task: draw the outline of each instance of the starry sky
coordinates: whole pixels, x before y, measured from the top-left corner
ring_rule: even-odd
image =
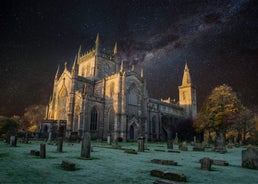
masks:
[[[249,107],[258,106],[258,10],[258,4],[256,0],[152,0],[52,0],[0,0],[0,101],[0,115],[10,116],[15,114],[19,115],[23,114],[26,107],[33,104],[47,104],[53,89],[53,80],[58,65],[62,66],[66,61],[69,69],[80,44],[84,53],[93,47],[97,33],[99,33],[102,47],[112,50],[116,41],[118,45],[119,58],[124,61],[127,67],[134,65],[137,70],[143,67],[150,98],[170,98],[178,100],[178,87],[181,83],[185,63],[187,62],[191,73],[192,81],[197,89],[198,109],[213,88],[224,83],[230,85],[245,105]]]

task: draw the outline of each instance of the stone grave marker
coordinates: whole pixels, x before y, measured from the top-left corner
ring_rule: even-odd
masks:
[[[81,152],[81,157],[86,159],[90,159],[91,147],[91,140],[90,133],[88,132],[86,133],[85,133],[82,141]]]
[[[138,140],[138,152],[144,152],[144,139],[145,141],[144,137],[139,137]]]
[[[75,169],[75,163],[73,163],[69,161],[63,160],[61,164],[61,166],[65,169],[70,171],[74,171]]]
[[[40,144],[40,158],[46,158],[46,144]]]
[[[176,133],[176,136],[174,140],[174,144],[177,145],[178,143],[178,133]]]
[[[16,147],[17,143],[17,137],[15,136],[10,136],[10,145],[14,147]]]
[[[173,149],[173,140],[167,140],[167,149]]]
[[[217,137],[216,142],[216,144],[215,151],[221,153],[226,153],[227,152],[226,149],[224,136],[221,134]]]
[[[58,137],[57,144],[57,152],[62,152],[63,148],[63,138],[62,137]]]
[[[206,170],[210,171],[211,170],[211,166],[213,162],[213,160],[207,157],[205,157],[200,160],[201,164],[201,168],[202,170]]]
[[[242,167],[247,168],[254,169],[258,169],[258,153],[257,149],[253,147],[249,147],[249,148],[246,149],[248,150],[242,150]]]
[[[111,136],[109,134],[107,137],[107,141],[108,145],[111,145]]]

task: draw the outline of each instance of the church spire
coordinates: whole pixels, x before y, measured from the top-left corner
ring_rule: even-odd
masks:
[[[77,55],[75,55],[75,56],[72,68],[72,72],[75,72],[77,64]]]
[[[59,64],[55,75],[55,80],[57,80],[59,73]]]
[[[77,54],[75,56],[72,68],[72,75],[76,75],[78,72],[78,67],[81,51],[81,46],[80,44]]]
[[[114,55],[118,54],[117,53],[117,42],[115,42],[114,51]]]
[[[98,33],[95,41],[95,45],[96,55],[98,55],[100,50],[100,44],[99,33]]]
[[[182,82],[182,86],[190,85],[191,83],[191,79],[189,69],[187,63],[185,65],[183,77]]]
[[[144,76],[143,67],[142,69],[141,67],[141,75],[140,75],[142,79]]]
[[[80,45],[78,51],[77,56],[78,62],[80,57],[81,51],[81,45]],[[78,63],[77,62],[77,64],[78,64]]]
[[[123,59],[120,65],[120,72],[123,72],[124,71],[124,67],[123,64],[124,66],[123,62],[124,63]]]
[[[64,70],[67,70],[67,62],[65,60],[64,65]]]

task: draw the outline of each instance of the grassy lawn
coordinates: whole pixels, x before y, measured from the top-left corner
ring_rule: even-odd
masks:
[[[46,142],[33,141],[28,144],[17,144],[17,147],[12,147],[4,142],[0,142],[0,183],[62,183],[108,183],[122,184],[141,183],[150,184],[159,179],[150,175],[150,171],[153,169],[183,173],[187,178],[187,183],[240,183],[246,183],[250,184],[254,183],[258,183],[258,170],[245,169],[241,167],[241,151],[246,148],[238,148],[228,149],[227,154],[222,154],[211,152],[193,152],[191,146],[187,146],[189,151],[180,151],[180,153],[171,152],[167,152],[166,143],[147,143],[148,150],[144,152],[138,152],[138,154],[129,154],[120,149],[113,149],[104,142],[92,142],[93,149],[90,160],[84,160],[80,158],[81,144],[77,143],[72,144],[64,143],[62,153],[57,152],[57,146],[46,144],[46,158],[42,159],[38,156],[31,155],[29,151],[33,149],[40,150],[40,143]],[[199,160],[204,157],[209,157],[212,159],[226,160],[230,166],[222,166],[212,165],[212,171],[201,170]],[[153,159],[164,159],[176,161],[179,166],[171,166],[155,164],[150,162]],[[69,171],[65,170],[60,166],[63,159],[76,164],[76,171]],[[137,143],[118,143],[124,148],[131,148],[137,150]],[[174,150],[178,150],[176,144]]]

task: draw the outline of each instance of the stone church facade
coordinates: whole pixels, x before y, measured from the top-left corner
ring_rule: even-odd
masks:
[[[53,92],[46,110],[46,120],[66,121],[66,128],[65,132],[67,138],[73,132],[77,132],[80,137],[86,132],[90,132],[93,139],[106,139],[109,134],[113,140],[120,138],[124,141],[131,141],[136,140],[139,136],[143,136],[149,140],[163,140],[170,139],[175,133],[172,128],[183,119],[188,118],[194,118],[196,114],[196,93],[195,88],[191,82],[189,70],[186,64],[183,76],[182,84],[179,88],[179,105],[172,103],[170,99],[164,100],[153,99],[149,97],[146,87],[146,82],[143,75],[143,70],[139,74],[135,71],[133,65],[131,70],[125,70],[123,66],[123,62],[118,61],[117,52],[117,45],[115,44],[113,52],[107,52],[101,49],[99,38],[98,34],[95,43],[95,48],[83,54],[80,48],[74,60],[72,68],[69,72],[65,64],[64,70],[61,72],[57,70],[54,81]]]

